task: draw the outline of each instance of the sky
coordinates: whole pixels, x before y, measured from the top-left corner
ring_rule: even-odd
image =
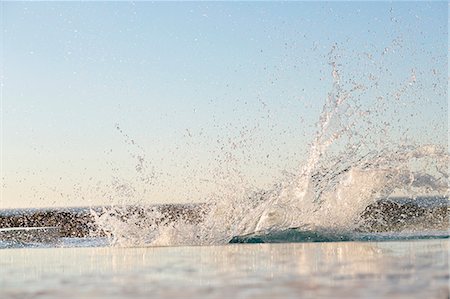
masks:
[[[320,112],[333,84],[331,61],[337,65],[345,86],[360,82],[369,87],[357,97],[360,104],[369,106],[382,96],[387,102],[387,113],[373,118],[376,123],[396,118],[402,120],[389,134],[393,140],[407,136],[420,142],[447,145],[448,134],[447,71],[448,39],[448,4],[444,2],[92,2],[3,2],[1,6],[1,60],[2,184],[0,208],[99,205],[117,201],[138,200],[148,203],[185,202],[201,201],[226,183],[264,188],[276,183],[283,174],[296,172],[307,155],[316,130]]]

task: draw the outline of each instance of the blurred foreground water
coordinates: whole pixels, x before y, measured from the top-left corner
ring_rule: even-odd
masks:
[[[0,250],[0,298],[200,298],[432,298],[447,299],[449,295],[449,239],[431,240],[372,242],[287,243],[277,244],[233,244],[218,246],[121,248],[117,247],[9,249]]]

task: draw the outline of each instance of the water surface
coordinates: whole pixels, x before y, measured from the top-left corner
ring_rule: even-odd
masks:
[[[0,298],[206,298],[449,298],[449,240],[416,240],[414,241],[362,242],[295,243],[269,244],[234,244],[219,246],[161,247],[120,248],[116,247],[11,249],[0,250]]]

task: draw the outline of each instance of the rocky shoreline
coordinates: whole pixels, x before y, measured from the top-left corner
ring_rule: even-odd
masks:
[[[0,210],[0,229],[42,227],[51,227],[58,228],[60,237],[74,237],[79,238],[93,236],[104,236],[104,232],[99,228],[95,221],[96,215],[100,216],[104,213],[114,213],[116,217],[124,219],[130,215],[134,215],[144,220],[149,211],[153,211],[157,210],[161,218],[156,222],[168,222],[183,219],[187,222],[200,222],[202,213],[202,205],[182,204],[167,204],[148,207],[138,207],[132,206],[116,209],[109,207],[96,207],[90,208],[86,207],[74,208],[50,209],[32,209]]]
[[[131,206],[119,209],[104,208],[100,207],[84,208],[0,210],[0,229],[50,227],[59,229],[59,237],[66,237],[79,238],[93,236],[105,236],[104,232],[100,230],[94,218],[105,213],[114,213],[115,217],[126,219],[131,215],[142,220],[143,227],[150,212],[157,212],[158,218],[153,223],[166,223],[182,219],[188,223],[200,223],[205,212],[206,204],[167,204],[147,207]],[[368,206],[361,215],[357,230],[361,232],[374,232],[401,231],[410,227],[418,229],[438,229],[445,230],[449,229],[449,223],[450,207],[448,198],[440,198],[439,201],[434,200],[434,205],[427,204],[427,198],[423,198],[419,201],[413,200],[381,200]]]

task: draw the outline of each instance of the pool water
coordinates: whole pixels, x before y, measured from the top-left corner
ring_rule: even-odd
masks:
[[[259,244],[232,244],[217,246],[163,247],[77,247],[73,244],[66,248],[17,248],[0,250],[0,298],[6,299],[11,298],[438,298],[449,299],[449,239],[432,239],[376,242],[334,242]],[[67,245],[72,240],[66,240]]]

